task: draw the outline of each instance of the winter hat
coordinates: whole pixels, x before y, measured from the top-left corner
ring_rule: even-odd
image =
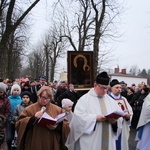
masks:
[[[6,92],[7,86],[7,85],[2,82],[0,82],[0,90],[4,92]]]
[[[35,80],[34,78],[34,81],[39,82],[40,80],[40,78],[36,78]]]
[[[40,80],[46,80],[46,76],[42,75],[41,77],[40,75]]]
[[[126,83],[123,81],[120,82],[121,85],[125,85]]]
[[[120,84],[120,83],[117,79],[113,79],[110,83],[111,88],[112,87],[118,84]]]
[[[31,93],[29,91],[25,91],[21,93],[21,98],[25,95],[27,95],[30,99],[31,101]]]
[[[98,75],[97,75],[96,79],[96,83],[104,85],[108,85],[109,83],[109,79],[110,79],[107,73],[108,72],[102,72]]]
[[[74,103],[69,99],[65,98],[61,101],[62,105],[62,108],[67,108],[68,106],[72,106]]]
[[[10,94],[12,94],[12,91],[15,89],[19,89],[19,96],[21,92],[21,89],[19,85],[18,84],[14,84],[11,88],[11,90]]]

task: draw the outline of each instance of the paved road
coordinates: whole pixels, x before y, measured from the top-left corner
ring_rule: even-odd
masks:
[[[137,142],[135,140],[136,130],[131,128],[130,132],[129,145],[129,150],[136,150],[136,146]]]

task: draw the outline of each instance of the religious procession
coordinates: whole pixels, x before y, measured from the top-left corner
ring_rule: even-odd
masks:
[[[150,84],[150,71],[148,62],[150,54],[150,46],[149,41],[150,37],[150,23],[149,19],[150,1],[130,0],[117,0],[113,1],[109,0],[1,0],[0,3],[0,150],[150,150],[150,96],[149,92]],[[113,67],[117,67],[114,73],[113,72]]]
[[[1,150],[133,150],[131,149],[140,150],[149,150],[150,143],[146,141],[149,137],[150,123],[150,101],[149,86],[145,84],[141,84],[129,86],[123,81],[119,81],[116,79],[111,80],[107,72],[103,71],[97,75],[93,83],[93,87],[86,91],[76,90],[75,85],[71,83],[69,84],[65,81],[58,82],[56,81],[48,83],[46,80],[46,76],[41,75],[40,77],[32,82],[26,78],[22,79],[10,80],[0,79],[0,147]],[[137,130],[134,139],[135,143],[135,148],[130,148],[130,142],[131,129]],[[66,115],[59,117],[59,119],[52,123],[51,118],[55,120],[61,113]]]

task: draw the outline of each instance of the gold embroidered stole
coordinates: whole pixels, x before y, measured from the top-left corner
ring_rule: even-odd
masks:
[[[105,122],[102,122],[102,143],[101,150],[108,150],[109,148],[109,125],[107,121],[103,121]],[[103,115],[107,114],[107,112],[105,104],[103,98],[101,101],[100,99],[100,104],[102,112]]]

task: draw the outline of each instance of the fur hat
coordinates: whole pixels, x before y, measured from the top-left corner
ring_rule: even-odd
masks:
[[[12,91],[15,89],[19,89],[19,96],[21,92],[21,89],[19,85],[18,84],[14,84],[11,88],[11,90],[10,94],[12,94]]]
[[[96,79],[96,83],[104,85],[108,85],[109,83],[109,79],[110,79],[107,73],[108,72],[102,72],[98,75],[97,75]]]
[[[61,101],[62,105],[62,108],[68,108],[66,107],[71,106],[75,103],[73,102],[69,99],[65,98]]]
[[[0,90],[4,92],[6,92],[7,86],[7,85],[2,82],[0,82]]]
[[[46,80],[46,76],[42,75],[44,76],[40,76],[40,80]]]
[[[112,87],[118,84],[120,84],[120,83],[117,79],[113,79],[110,83],[111,88]]]
[[[25,95],[27,95],[30,99],[31,101],[31,93],[29,91],[25,91],[21,93],[21,98]]]
[[[121,85],[125,85],[126,83],[123,81],[120,82]]]

